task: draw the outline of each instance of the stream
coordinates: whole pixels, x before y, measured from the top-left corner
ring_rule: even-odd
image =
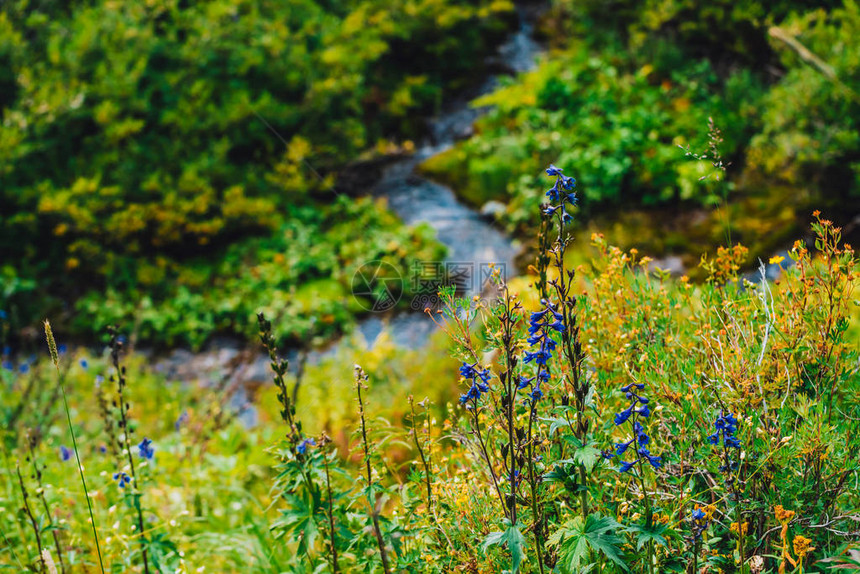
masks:
[[[491,223],[490,219],[460,202],[452,189],[423,178],[415,173],[419,163],[450,148],[459,140],[471,135],[473,122],[489,109],[470,107],[471,100],[494,89],[499,85],[499,76],[489,78],[476,90],[449,103],[438,116],[430,120],[429,135],[413,154],[388,164],[371,191],[372,196],[386,199],[390,209],[408,225],[427,224],[435,230],[438,240],[447,247],[447,259],[438,265],[447,270],[466,268],[471,276],[462,289],[465,295],[481,294],[481,272],[491,263],[502,268],[506,278],[516,276],[515,261],[521,246]],[[196,353],[180,348],[155,361],[155,369],[172,381],[202,385],[228,384],[236,387],[233,401],[246,425],[256,424],[256,412],[244,391],[246,386],[262,384],[271,380],[268,357],[257,349],[249,350],[246,345],[231,339],[215,339],[204,351]],[[438,328],[416,304],[411,311],[371,313],[359,320],[354,330],[371,349],[381,333],[386,330],[397,345],[406,349],[421,349]],[[498,49],[493,59],[512,75],[534,68],[542,47],[533,39],[534,10],[519,9],[519,28]],[[307,351],[307,365],[317,364],[325,358],[335,355],[345,340],[352,339],[351,334],[323,348]],[[298,363],[299,349],[292,349],[286,354],[292,366]]]

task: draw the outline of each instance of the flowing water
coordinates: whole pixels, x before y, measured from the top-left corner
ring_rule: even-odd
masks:
[[[385,199],[391,209],[407,224],[427,224],[435,230],[439,241],[447,247],[447,259],[439,264],[444,268],[471,268],[471,283],[463,288],[468,295],[481,291],[480,272],[491,263],[503,269],[506,277],[516,274],[515,259],[520,249],[518,244],[476,211],[460,202],[452,189],[421,177],[416,172],[417,166],[425,160],[450,148],[458,140],[471,135],[473,122],[488,109],[471,107],[471,100],[494,89],[499,83],[498,77],[490,77],[476,91],[449,103],[439,115],[430,121],[429,136],[411,156],[399,159],[387,166],[372,190],[372,195]],[[260,383],[270,380],[268,357],[258,352],[245,350],[234,340],[220,340],[211,342],[208,350],[201,353],[178,350],[156,362],[156,368],[170,380],[197,384],[240,383],[241,389],[234,396],[234,404],[239,407],[246,424],[255,425],[255,410],[246,397],[243,386],[249,382]],[[371,313],[358,322],[356,330],[370,348],[384,330],[398,346],[409,349],[424,347],[437,327],[420,309],[390,313]],[[533,68],[541,48],[532,37],[534,12],[521,11],[519,28],[499,49],[493,60],[513,75]],[[308,351],[307,363],[312,365],[337,352],[342,342],[337,340],[325,349]],[[297,363],[298,349],[287,353],[292,365]]]
[[[450,148],[457,140],[471,135],[472,125],[488,109],[470,106],[471,99],[494,90],[499,82],[497,77],[490,77],[475,93],[451,103],[447,110],[431,121],[430,130],[431,137],[413,155],[387,166],[373,190],[373,196],[385,198],[390,208],[407,224],[426,223],[434,229],[438,240],[448,248],[447,257],[440,267],[447,270],[462,269],[469,277],[464,289],[466,295],[480,294],[484,283],[482,274],[491,263],[508,277],[516,275],[515,259],[520,250],[519,244],[492,224],[487,218],[459,201],[452,189],[417,175],[416,168],[423,161]],[[385,327],[395,341],[406,348],[418,348],[424,345],[436,327],[423,312],[409,312],[383,316],[373,316],[363,319],[357,327],[369,345]],[[520,13],[520,28],[499,48],[497,57],[511,73],[520,73],[533,68],[541,48],[532,36],[534,27],[527,14]]]

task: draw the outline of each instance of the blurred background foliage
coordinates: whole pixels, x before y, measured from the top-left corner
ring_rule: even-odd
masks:
[[[836,208],[843,222],[857,213],[860,177],[858,134],[860,74],[860,10],[855,2],[760,1],[739,3],[683,1],[609,2],[556,0],[543,19],[542,30],[552,49],[536,70],[507,82],[500,90],[473,103],[493,107],[477,124],[474,136],[423,164],[424,173],[451,183],[475,206],[495,198],[508,204],[501,220],[512,231],[534,230],[534,212],[542,197],[534,193],[543,166],[552,162],[580,179],[582,220],[597,221],[616,243],[655,254],[680,253],[691,268],[703,249],[713,249],[728,237],[745,242],[757,256],[766,256],[787,244],[791,235],[802,232],[813,207]],[[719,152],[723,170],[710,147],[709,121],[720,130]],[[611,228],[620,223],[626,233],[612,235]]]
[[[46,313],[75,314],[74,330],[85,333],[109,321],[129,320],[133,311],[142,310],[142,335],[157,342],[198,344],[208,334],[253,320],[247,309],[259,301],[242,298],[264,287],[288,292],[314,280],[338,284],[320,291],[320,308],[292,300],[285,336],[296,339],[332,330],[346,315],[343,278],[357,259],[388,258],[400,267],[419,254],[431,260],[439,250],[425,230],[407,230],[375,203],[337,200],[336,170],[384,138],[409,138],[421,134],[424,117],[436,111],[444,93],[470,86],[489,52],[512,24],[513,4],[503,1],[298,1],[286,2],[234,1],[61,2],[18,0],[4,3],[0,18],[0,246],[3,255],[4,303],[23,324]],[[288,259],[287,266],[277,264],[275,256]]]
[[[295,343],[345,332],[359,309],[349,294],[349,279],[362,262],[379,258],[406,272],[413,261],[444,256],[430,229],[405,227],[380,204],[363,198],[380,162],[427,136],[427,118],[498,69],[489,56],[517,24],[516,6],[509,0],[293,0],[289,2],[149,0],[145,2],[12,0],[0,12],[0,304],[19,328],[49,313],[64,333],[86,339],[109,322],[134,323],[138,337],[159,345],[200,345],[218,332],[249,336],[259,292],[273,293],[268,310],[284,338]],[[422,172],[449,184],[476,209],[491,200],[504,202],[497,221],[520,238],[534,237],[540,171],[551,161],[581,180],[581,221],[616,244],[658,256],[676,254],[695,278],[698,256],[728,242],[743,241],[753,257],[767,257],[807,229],[808,213],[818,207],[844,225],[850,241],[858,228],[849,221],[860,210],[860,33],[860,10],[856,2],[646,0],[536,2],[542,12],[537,29],[548,50],[534,71],[501,80],[500,88],[473,103],[491,108],[468,138],[422,164]],[[720,142],[709,136],[709,118],[719,130]]]

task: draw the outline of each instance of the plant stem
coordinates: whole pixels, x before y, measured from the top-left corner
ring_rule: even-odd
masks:
[[[414,400],[411,394],[408,398],[411,410],[412,417],[411,422],[413,437],[423,466],[425,471],[425,481],[427,493],[427,507],[428,515],[432,510],[432,492],[430,468],[417,433],[417,429],[415,423],[415,417]]]
[[[481,450],[487,463],[490,474],[504,513],[507,515],[506,505],[504,497],[499,486],[493,466],[481,434],[480,432],[477,409],[478,408],[473,409],[475,429],[475,433],[478,437]]]
[[[59,379],[59,368],[58,371],[58,383],[60,386],[64,407],[67,417],[67,423],[72,439],[73,447],[81,481],[84,491],[97,551],[100,567],[102,574],[105,572],[102,560],[99,541],[94,519],[90,500],[77,445],[76,438],[71,419],[66,394],[61,379]]]
[[[386,550],[378,518],[373,490],[373,486],[370,459],[369,446],[367,436],[364,407],[361,392],[363,385],[363,381],[367,379],[360,367],[356,366],[356,385],[359,408],[364,456],[368,486],[368,501],[375,534],[380,553],[383,569],[386,574],[390,574],[390,569]]]
[[[26,439],[30,453],[30,457],[34,473],[39,489],[38,494],[44,508],[49,527],[53,527],[54,525],[50,510],[41,480],[41,472],[38,467],[32,441],[28,431]],[[65,574],[65,566],[58,535],[56,529],[52,529],[52,534],[60,565],[61,571]]]
[[[328,462],[327,453],[323,452],[323,458],[325,471],[328,506],[328,515],[330,530],[330,542],[332,561],[332,568],[333,574],[337,574],[339,570],[338,565],[338,561],[337,550],[335,542],[335,527],[333,513],[332,490],[331,492],[330,476]]]
[[[120,413],[120,426],[122,433],[125,451],[130,469],[134,492],[133,496],[134,506],[136,510],[139,544],[141,549],[145,574],[149,574],[148,558],[144,533],[144,524],[141,503],[141,493],[137,479],[130,441],[130,431],[127,414],[130,407],[125,401],[123,392],[126,384],[125,373],[125,368],[120,365],[119,356],[122,346],[118,336],[118,332],[115,327],[110,330],[111,340],[111,358],[116,371],[118,395],[118,405]]]
[[[537,484],[535,472],[535,465],[533,447],[532,433],[533,423],[536,405],[533,403],[530,413],[527,438],[529,447],[528,448],[529,474],[530,490],[534,524],[534,532],[536,543],[539,568],[541,574],[544,573],[543,555],[544,551],[542,536],[543,522],[539,509],[537,497]],[[540,366],[538,372],[538,378],[540,375]]]
[[[46,571],[46,566],[42,551],[42,543],[38,525],[32,512],[28,501],[29,495],[26,488],[21,474],[20,467],[16,463],[16,470],[23,499],[24,509],[30,521],[36,540],[42,572]]]

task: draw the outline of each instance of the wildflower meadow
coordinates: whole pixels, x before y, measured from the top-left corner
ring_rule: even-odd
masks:
[[[860,2],[856,0],[150,0],[1,0],[0,5],[0,572],[51,574],[822,574],[860,572],[860,268],[855,246],[860,238]]]
[[[49,321],[44,322],[45,350],[31,361],[3,368],[3,562],[12,570],[46,572],[186,572],[199,571],[298,572],[824,572],[849,570],[857,565],[860,520],[857,482],[860,422],[854,292],[856,255],[831,222],[813,213],[814,246],[797,240],[779,279],[738,277],[740,244],[701,259],[708,280],[697,285],[653,269],[647,258],[609,246],[600,235],[589,238],[598,254],[589,264],[570,266],[566,253],[575,239],[567,225],[577,202],[576,182],[553,165],[545,171],[553,182],[540,209],[539,251],[526,281],[508,284],[496,273],[496,298],[459,298],[451,288],[441,292],[441,307],[426,313],[447,335],[447,400],[400,394],[395,405],[375,402],[373,371],[352,367],[352,432],[321,426],[306,408],[267,317],[258,315],[259,342],[269,355],[273,386],[260,398],[267,424],[247,430],[224,399],[230,390],[164,385],[140,362],[129,368],[121,328],[108,330],[104,355],[70,351],[55,340]]]

